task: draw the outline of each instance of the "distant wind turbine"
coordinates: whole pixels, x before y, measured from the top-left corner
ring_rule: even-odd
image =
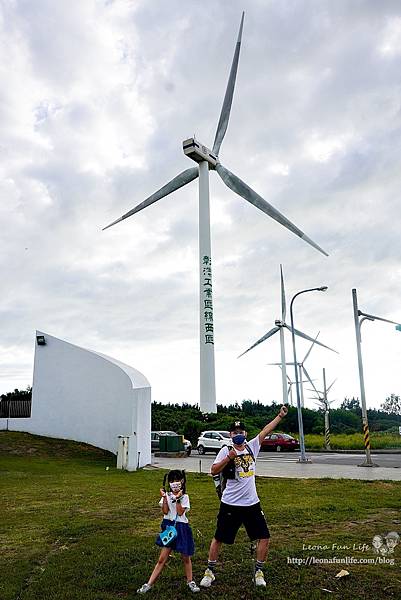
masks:
[[[271,363],[281,367],[282,377],[282,386],[283,404],[288,403],[287,377],[286,366],[294,363],[286,363],[285,351],[284,330],[286,329],[292,332],[291,326],[285,323],[286,313],[286,301],[284,281],[282,265],[280,265],[281,298],[281,320],[275,320],[275,326],[271,329],[250,347],[237,357],[239,358],[278,332],[280,332],[280,339],[281,359],[281,363]],[[315,343],[330,350],[333,350],[331,348],[322,343],[317,341],[317,336],[314,338],[294,328],[294,333],[298,336],[310,341],[313,342],[312,346],[304,360],[305,361]],[[302,372],[300,377],[302,380]]]
[[[336,379],[331,383],[329,387],[326,386],[326,377],[325,368],[323,368],[323,391],[319,391],[315,386],[312,380],[309,380],[313,388],[313,390],[317,395],[315,398],[319,407],[324,410],[325,424],[325,445],[326,449],[330,449],[330,424],[329,417],[330,405],[336,401],[334,400],[328,401],[327,397],[330,390],[336,381]]]
[[[213,305],[212,296],[212,272],[209,197],[209,170],[216,170],[226,186],[326,256],[327,253],[294,224],[238,177],[222,165],[219,158],[220,148],[227,130],[233,97],[239,58],[244,17],[242,13],[238,37],[223,104],[212,150],[200,143],[194,137],[183,141],[184,154],[196,162],[199,166],[186,169],[157,191],[105,228],[110,227],[135,214],[199,177],[199,245],[200,307],[200,407],[203,412],[216,412]]]
[[[290,405],[293,406],[293,397],[292,386],[296,384],[296,382],[292,380],[291,379],[287,373],[288,386],[287,391],[287,397],[291,398],[290,399]],[[281,364],[276,365],[281,369],[282,368]],[[307,380],[303,380],[302,384],[303,383],[307,383],[308,382]]]

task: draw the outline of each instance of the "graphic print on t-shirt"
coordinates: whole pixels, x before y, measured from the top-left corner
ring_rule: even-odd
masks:
[[[245,477],[253,477],[255,474],[255,464],[253,459],[250,454],[243,454],[241,455],[237,455],[234,460],[235,466],[238,472],[238,476],[242,478]]]

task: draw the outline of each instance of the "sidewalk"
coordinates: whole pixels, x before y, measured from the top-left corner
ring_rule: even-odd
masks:
[[[386,467],[361,467],[354,465],[338,465],[313,463],[313,455],[312,462],[307,464],[293,463],[257,462],[257,475],[264,477],[301,478],[340,478],[366,480],[384,480],[401,481],[401,469]],[[207,457],[192,456],[181,459],[179,458],[152,457],[152,466],[156,468],[170,469],[183,468],[189,472],[197,472],[210,473],[210,468],[213,461],[212,457]],[[372,457],[373,462],[376,460]],[[361,463],[363,458],[361,455]]]

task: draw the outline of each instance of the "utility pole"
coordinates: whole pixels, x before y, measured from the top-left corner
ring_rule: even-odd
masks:
[[[366,320],[372,321],[376,320],[394,324],[397,329],[401,330],[401,325],[393,321],[365,313],[358,309],[357,289],[353,288],[352,290],[353,308],[355,329],[357,350],[359,376],[360,384],[361,403],[364,441],[366,457],[365,461],[357,466],[366,466],[368,467],[379,466],[372,462],[369,429],[366,405],[365,387],[361,345],[361,323]]]

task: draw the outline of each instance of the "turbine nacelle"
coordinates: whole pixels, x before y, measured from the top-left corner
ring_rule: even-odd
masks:
[[[183,141],[183,146],[184,154],[196,162],[199,163],[206,161],[210,164],[209,168],[214,169],[219,161],[217,156],[207,147],[199,142],[194,138],[190,138]]]

